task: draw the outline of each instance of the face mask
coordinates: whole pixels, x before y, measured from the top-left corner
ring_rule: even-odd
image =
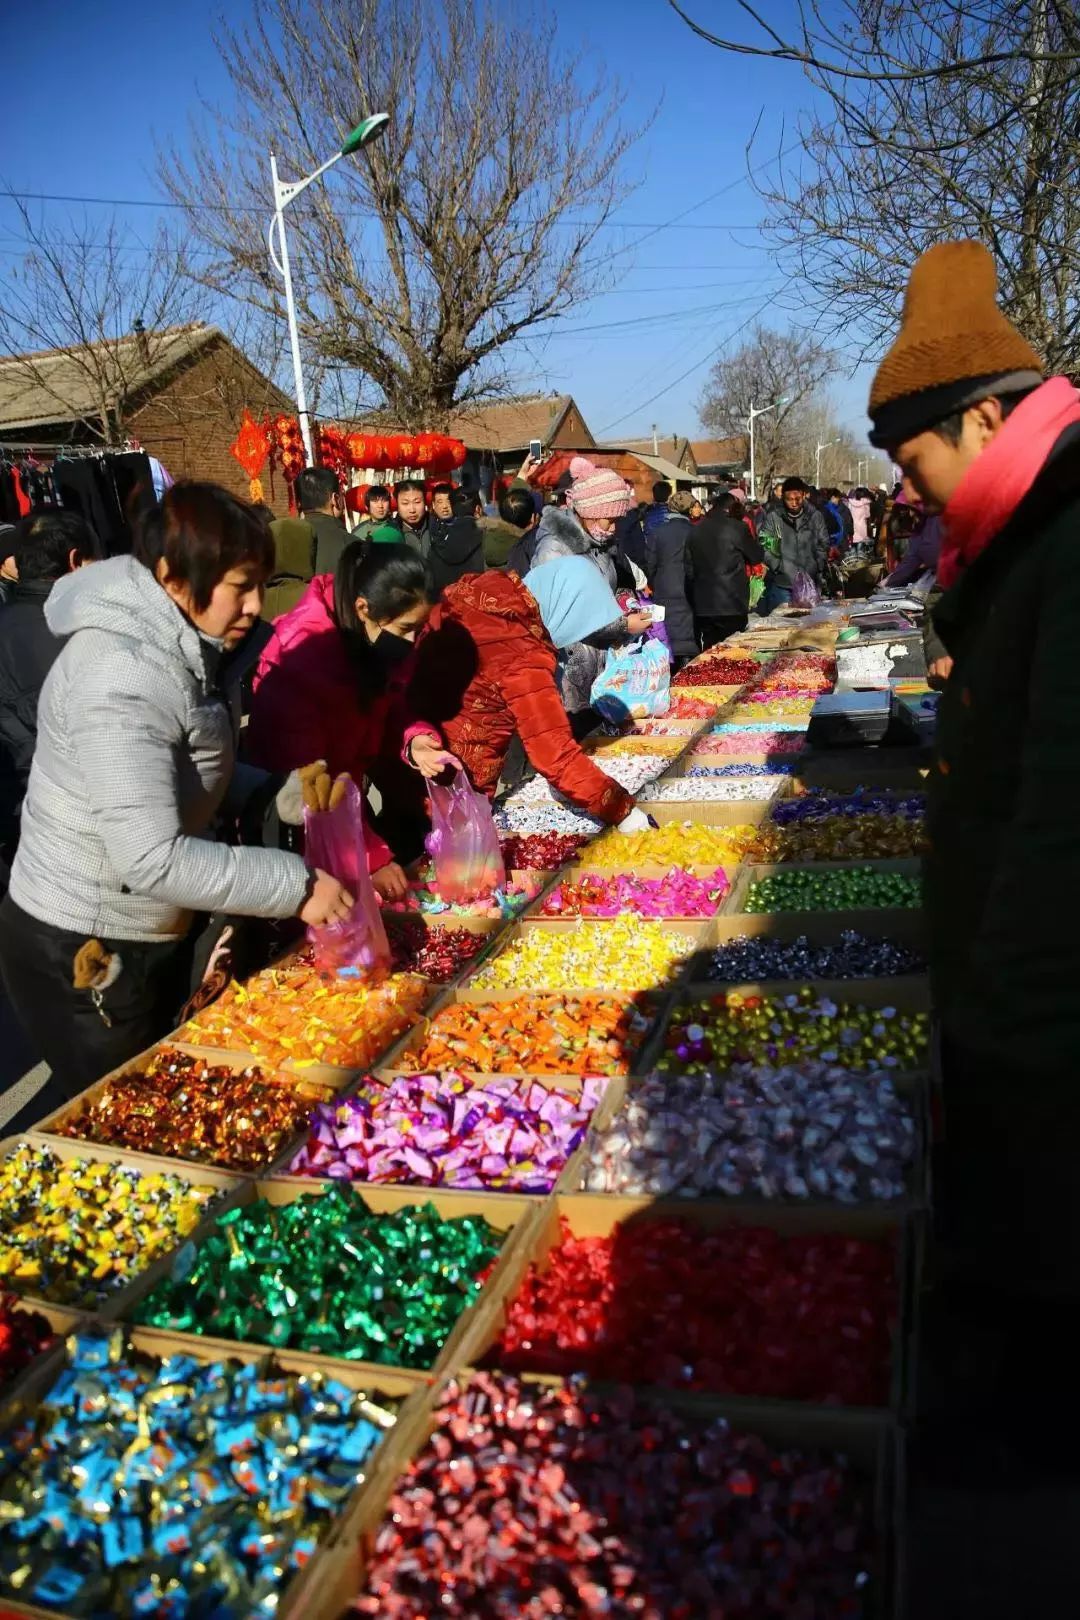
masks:
[[[373,646],[376,656],[385,667],[393,667],[408,658],[415,648],[413,642],[384,629],[374,641]]]

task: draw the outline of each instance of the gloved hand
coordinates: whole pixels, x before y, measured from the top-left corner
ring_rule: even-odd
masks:
[[[645,831],[654,825],[649,817],[641,808],[635,807],[622,821],[617,824],[620,833],[629,834]]]
[[[299,826],[303,824],[303,788],[304,780],[310,777],[316,768],[326,771],[326,762],[321,760],[291,772],[277,794],[275,801],[279,820],[286,825]]]

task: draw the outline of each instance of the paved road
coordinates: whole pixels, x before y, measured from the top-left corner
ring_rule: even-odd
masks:
[[[6,998],[0,990],[0,1130],[43,1085],[49,1073],[44,1063],[35,1063],[35,1054],[29,1049]]]

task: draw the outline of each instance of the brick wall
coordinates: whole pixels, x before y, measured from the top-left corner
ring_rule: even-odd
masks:
[[[158,457],[174,478],[186,477],[212,480],[246,499],[249,492],[247,476],[229,452],[245,406],[258,418],[265,412],[295,411],[288,398],[223,337],[176,373],[155,395],[130,416],[130,430],[148,453]],[[268,473],[262,474],[265,497],[279,516],[287,512],[287,498],[284,480],[276,474],[272,487]]]

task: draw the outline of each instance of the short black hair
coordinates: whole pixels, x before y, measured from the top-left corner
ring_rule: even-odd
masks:
[[[966,409],[954,412],[932,425],[931,431],[954,448],[959,444],[962,434],[963,422]],[[985,396],[997,398],[1002,408],[1003,419],[1007,419],[1020,403],[1033,392],[1035,388],[1030,388],[1011,393]]]
[[[30,513],[17,523],[11,536],[11,551],[17,567],[20,582],[57,580],[71,570],[70,555],[74,551],[79,562],[101,558],[104,553],[96,533],[81,515],[72,510],[56,508],[45,508]]]
[[[455,518],[477,516],[478,509],[482,510],[482,504],[476,491],[461,487],[453,489],[451,496],[452,511]]]
[[[271,576],[275,560],[274,540],[267,522],[248,504],[215,483],[189,480],[177,482],[166,491],[160,503],[141,514],[134,528],[133,554],[156,578],[158,565],[163,560],[169,577],[190,587],[194,609],[199,613],[208,606],[216,586],[232,569],[251,563],[265,580]]]
[[[811,493],[811,487],[801,477],[795,476],[791,476],[784,480],[781,487],[782,496],[793,492]]]
[[[364,498],[366,509],[370,512],[371,504],[373,500],[378,499],[384,500],[389,504],[391,500],[391,495],[389,489],[384,486],[373,486],[368,489]]]
[[[452,498],[454,495],[456,486],[449,482],[441,482],[434,486],[431,492],[432,496],[437,495],[446,495]]]
[[[658,504],[665,503],[669,500],[673,492],[673,487],[667,480],[662,480],[654,483],[652,490],[654,502]]]
[[[326,507],[340,488],[337,476],[331,469],[320,467],[304,468],[296,480],[296,498],[301,511],[318,511]]]
[[[501,519],[510,526],[523,530],[529,528],[536,514],[535,505],[531,494],[528,490],[511,488],[504,493],[498,503],[498,509]]]
[[[736,503],[735,497],[731,493],[729,489],[720,493],[711,501],[709,510],[714,513],[718,512],[724,515],[729,515]]]
[[[414,479],[406,479],[398,482],[394,486],[394,491],[395,497],[399,497],[403,492],[412,491],[417,491],[425,495],[426,500],[426,485],[422,480]]]

